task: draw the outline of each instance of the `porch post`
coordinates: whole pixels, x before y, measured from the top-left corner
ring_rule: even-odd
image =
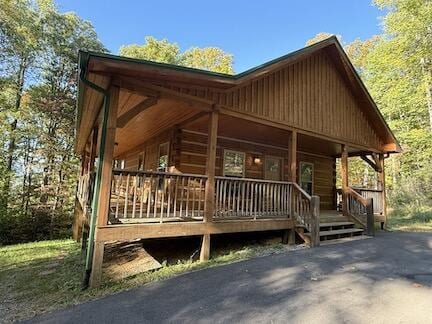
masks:
[[[384,223],[385,224],[381,223],[381,227],[384,228],[387,224],[387,210],[386,197],[385,176],[385,175],[384,154],[379,154],[379,167],[381,168],[381,172],[378,173],[378,181],[379,187],[378,187],[382,192],[381,191],[382,206],[382,210],[384,218]]]
[[[107,225],[109,209],[112,172],[113,153],[114,151],[117,115],[119,92],[119,88],[115,86],[112,86],[109,91],[109,105],[105,135],[102,129],[98,131],[102,133],[100,146],[101,146],[100,152],[103,153],[103,159],[100,155],[101,170],[99,192],[97,203],[97,216],[94,242],[95,240],[90,279],[90,287],[96,287],[100,284],[104,250],[104,243],[98,241],[98,227],[101,226]],[[104,128],[101,124],[100,128]]]
[[[289,181],[294,182],[296,182],[297,178],[297,131],[293,130],[290,137],[288,145],[289,154],[290,172],[290,176]]]
[[[289,167],[289,181],[296,183],[297,177],[297,131],[293,130],[289,138],[288,147],[288,151],[289,157],[288,155]],[[283,239],[283,242],[287,241],[288,244],[293,245],[295,244],[295,228],[291,228],[287,233],[288,237]],[[291,206],[290,210],[294,210],[292,207],[294,203],[294,199],[291,195],[292,202],[291,200]],[[293,219],[293,215],[289,216]]]
[[[344,216],[348,215],[348,203],[347,199],[348,179],[348,154],[347,147],[344,143],[341,146],[341,166],[342,188],[342,212]]]
[[[217,140],[218,120],[219,116],[218,111],[213,110],[209,115],[208,134],[207,148],[206,165],[206,174],[207,178],[205,186],[204,220],[204,222],[212,222],[215,209],[215,166],[216,156]],[[208,260],[210,256],[210,234],[204,234],[203,236],[200,254],[200,260],[203,261]]]

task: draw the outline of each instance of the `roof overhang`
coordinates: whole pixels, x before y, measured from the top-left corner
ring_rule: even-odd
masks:
[[[350,85],[359,100],[371,124],[379,136],[385,140],[385,152],[390,153],[401,152],[402,150],[397,140],[376,105],[358,74],[335,36],[324,40],[253,68],[239,74],[231,75],[168,64],[124,57],[101,53],[79,51],[79,74],[104,89],[108,87],[112,75],[122,76],[160,83],[180,83],[225,90],[263,76],[290,64],[297,62],[319,51],[325,51],[332,60],[344,78]],[[100,106],[104,96],[85,85],[80,78],[79,83],[77,117],[77,133],[84,136],[89,134],[80,134],[83,127],[81,121],[90,100],[85,101],[91,91],[92,104]],[[83,148],[82,140],[77,139],[76,149],[79,153]]]

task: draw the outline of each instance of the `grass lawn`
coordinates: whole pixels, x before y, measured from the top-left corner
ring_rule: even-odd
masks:
[[[396,209],[389,209],[388,220],[388,228],[392,230],[418,232],[432,231],[432,207],[428,206],[423,206],[408,205],[404,206],[401,206]]]
[[[256,244],[231,250],[217,251],[212,254],[212,259],[207,262],[198,262],[180,261],[172,265],[167,265],[156,271],[144,273],[116,282],[105,281],[104,285],[98,289],[81,291],[81,284],[84,267],[83,255],[80,249],[80,245],[71,240],[59,240],[55,241],[46,241],[0,247],[0,322],[10,322],[31,317],[37,314],[106,295],[121,290],[132,288],[152,281],[164,279],[185,272],[232,262],[258,256],[281,252],[289,248],[281,244],[264,245]]]

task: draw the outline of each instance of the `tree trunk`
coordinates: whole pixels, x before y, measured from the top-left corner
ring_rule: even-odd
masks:
[[[6,176],[3,190],[5,202],[6,208],[8,203],[9,198],[9,194],[11,183],[11,174],[13,165],[14,155],[16,147],[16,132],[18,125],[18,120],[16,116],[10,125],[10,135],[8,147],[7,152],[7,172]],[[27,67],[27,57],[22,57],[20,63],[19,68],[17,73],[16,86],[15,112],[19,111],[20,109],[22,98],[24,82],[25,74]]]

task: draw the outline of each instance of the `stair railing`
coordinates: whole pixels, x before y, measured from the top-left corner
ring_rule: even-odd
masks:
[[[312,196],[302,189],[297,183],[293,183],[292,200],[292,211],[295,219],[309,231],[310,235],[310,245],[313,247],[320,245],[320,211],[319,207],[320,203],[320,198],[317,196]]]
[[[345,190],[345,193],[347,201],[347,212],[348,216],[365,228],[368,235],[374,236],[375,234],[374,222],[373,199],[371,198],[365,198],[351,187],[347,187]]]

